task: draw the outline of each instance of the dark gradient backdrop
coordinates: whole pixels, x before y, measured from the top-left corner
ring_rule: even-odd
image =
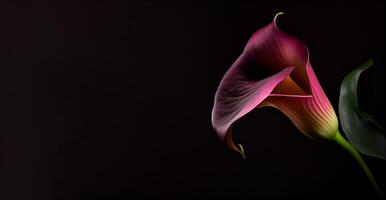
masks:
[[[246,161],[225,147],[212,129],[210,119],[214,94],[222,76],[242,51],[252,32],[270,23],[277,11],[286,12],[277,22],[283,30],[298,37],[309,46],[311,63],[333,105],[337,109],[340,82],[345,75],[370,57],[374,58],[376,64],[362,75],[359,83],[360,107],[378,118],[385,126],[384,53],[384,4],[380,2],[351,1],[331,2],[296,2],[206,1],[192,2],[166,1],[162,2],[148,1],[143,2],[111,1],[92,3],[55,3],[45,4],[20,1],[0,5],[0,171],[0,198],[4,200],[89,199],[147,197],[300,197],[311,199],[316,197],[361,196],[368,195],[370,200],[374,193],[356,162],[345,152],[333,143],[311,140],[302,135],[286,117],[274,109],[263,109],[250,113],[235,124],[234,133],[236,142],[245,145],[247,156]],[[381,187],[386,188],[385,173],[386,161],[365,157]]]

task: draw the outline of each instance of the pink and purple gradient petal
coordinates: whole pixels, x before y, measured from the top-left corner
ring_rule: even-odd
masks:
[[[216,130],[221,138],[224,140],[225,134],[232,123],[252,110],[260,104],[263,100],[269,96],[274,88],[282,81],[289,76],[294,67],[289,67],[272,76],[259,81],[246,81],[242,73],[240,73],[236,70],[231,70],[225,75],[215,98],[215,103],[212,114],[212,121]],[[236,62],[235,68],[237,68],[238,62]]]
[[[295,125],[302,133],[311,138],[321,138],[332,139],[336,132],[338,125],[337,119],[334,110],[319,83],[316,77],[309,61],[309,54],[305,45],[299,40],[279,30],[276,24],[277,14],[272,23],[254,33],[248,42],[243,52],[227,72],[224,76],[216,92],[214,105],[212,113],[212,123],[220,138],[225,139],[226,144],[235,151],[239,151],[233,143],[231,127],[234,122],[251,111],[256,108],[269,106],[276,108],[284,113]]]

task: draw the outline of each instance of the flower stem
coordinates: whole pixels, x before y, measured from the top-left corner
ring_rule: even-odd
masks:
[[[359,153],[358,152],[347,140],[342,137],[339,131],[338,130],[333,140],[336,142],[351,154],[358,163],[365,173],[367,177],[376,191],[381,200],[382,198],[383,200],[383,195],[374,178],[370,170],[367,166],[366,164]]]

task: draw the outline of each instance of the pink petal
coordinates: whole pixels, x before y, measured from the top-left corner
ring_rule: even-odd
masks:
[[[227,145],[234,150],[240,152],[233,143],[231,127],[234,122],[257,107],[271,106],[280,110],[289,117],[292,122],[299,128],[302,133],[312,138],[320,136],[327,138],[331,136],[332,131],[336,131],[337,127],[337,121],[335,113],[328,99],[324,93],[315,75],[309,62],[309,55],[306,46],[299,40],[279,30],[276,25],[276,17],[272,23],[253,34],[241,55],[226,73],[223,78],[216,93],[214,105],[212,113],[212,124],[221,138],[224,139]]]
[[[334,137],[338,127],[338,120],[331,104],[324,92],[308,60],[307,59],[306,70],[312,95],[308,96],[279,94],[271,94],[261,103],[259,107],[266,107],[268,106],[273,107],[279,110],[289,118],[302,133],[310,138],[316,139],[317,138],[331,139]]]
[[[221,138],[224,139],[232,124],[234,122],[258,106],[263,100],[269,96],[274,88],[282,81],[287,78],[294,68],[295,67],[289,67],[274,75],[259,81],[247,81],[242,73],[238,73],[237,67],[234,67],[235,70],[228,71],[220,85],[219,89],[217,91],[214,105],[212,113],[212,122],[214,127]],[[234,146],[230,132],[227,137],[226,143],[234,150],[239,151]],[[236,61],[235,66],[241,62],[237,62]]]
[[[238,67],[241,62],[239,58],[232,68],[234,70],[229,70],[224,77],[218,89],[215,97],[215,101],[212,113],[212,123],[221,139],[225,139],[226,144],[232,149],[236,151],[240,151],[234,146],[232,139],[231,124],[258,106],[265,98],[267,98],[274,88],[283,80],[289,76],[294,67],[289,67],[274,75],[259,81],[247,81],[243,73],[239,73]]]
[[[264,99],[268,97],[274,88],[283,80],[289,76],[294,67],[289,67],[274,75],[259,81],[248,81],[244,74],[238,70],[243,61],[239,58],[229,71],[225,75],[216,93],[214,105],[212,113],[212,120],[213,126],[216,130],[221,138],[224,139],[225,135],[232,123],[252,110],[260,104]]]
[[[264,100],[264,101],[259,107],[263,107],[268,106],[273,107],[279,110],[289,118],[302,133],[310,138],[314,139],[321,138],[328,139],[332,139],[334,136],[338,127],[337,119],[334,111],[331,106],[331,110],[325,111],[324,108],[318,102],[315,98],[311,97],[279,96],[270,96]]]

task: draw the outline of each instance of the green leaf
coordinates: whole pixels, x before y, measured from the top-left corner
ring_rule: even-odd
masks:
[[[373,64],[372,58],[370,60],[353,71],[346,76],[341,84],[339,104],[339,113],[341,125],[346,136],[353,146],[360,152],[367,155],[376,157],[386,159],[386,143],[385,132],[383,128],[375,121],[375,119],[365,112],[359,110],[357,98],[357,84],[359,77],[362,72]]]

